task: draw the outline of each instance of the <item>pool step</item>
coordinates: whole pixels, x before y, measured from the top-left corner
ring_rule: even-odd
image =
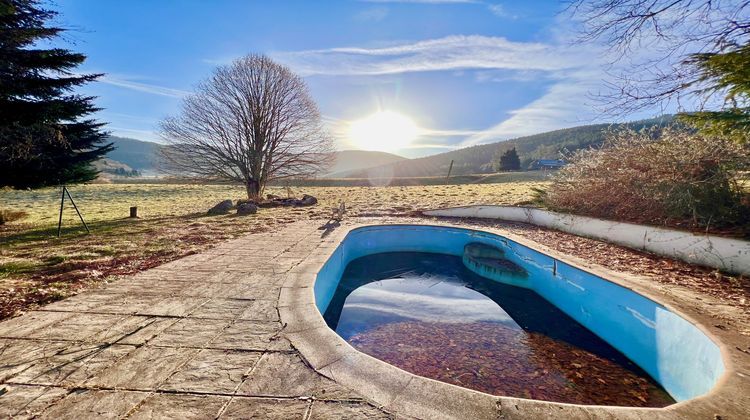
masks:
[[[528,287],[528,273],[524,268],[513,262],[505,258],[505,254],[502,249],[482,243],[474,242],[468,244],[464,247],[463,262],[466,268],[478,275],[496,281],[522,287]]]

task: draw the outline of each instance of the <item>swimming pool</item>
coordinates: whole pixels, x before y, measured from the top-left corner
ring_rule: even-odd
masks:
[[[342,277],[350,263],[360,258],[384,253],[407,252],[439,254],[463,258],[466,245],[479,242],[500,249],[508,260],[521,267],[527,272],[526,278],[512,286],[525,289],[537,295],[621,353],[651,377],[676,401],[684,401],[707,393],[717,382],[725,369],[719,347],[699,328],[662,305],[622,286],[498,235],[460,228],[413,225],[366,226],[350,231],[318,272],[314,286],[315,306],[324,315],[334,299]]]

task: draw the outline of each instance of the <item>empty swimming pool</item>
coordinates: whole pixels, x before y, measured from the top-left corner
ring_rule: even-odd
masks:
[[[351,231],[318,273],[314,289],[316,304],[329,326],[358,350],[415,374],[495,395],[585,404],[637,406],[663,406],[702,395],[714,386],[724,369],[719,348],[700,329],[663,306],[631,290],[497,235],[458,228],[395,225],[366,227]]]

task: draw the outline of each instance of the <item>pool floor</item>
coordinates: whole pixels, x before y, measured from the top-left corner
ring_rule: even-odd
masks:
[[[352,261],[347,267],[324,316],[327,324],[356,349],[414,374],[492,394],[569,403],[624,406],[661,407],[674,403],[673,399],[641,369],[612,347],[534,292],[526,289],[503,284],[478,276],[465,268],[460,257],[432,253],[398,252],[371,255]]]

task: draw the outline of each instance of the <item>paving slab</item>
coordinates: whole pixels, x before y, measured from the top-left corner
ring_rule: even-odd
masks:
[[[52,405],[66,396],[69,391],[62,388],[21,385],[0,385],[0,418],[25,419],[30,419],[42,412]]]
[[[145,309],[138,312],[141,315],[164,316],[170,316],[179,317],[188,315],[189,313],[209,300],[208,298],[173,296],[161,300]]]
[[[221,396],[199,395],[171,394],[153,394],[142,402],[127,419],[132,420],[173,419],[187,420],[196,419],[215,419],[229,401],[230,397]]]
[[[124,318],[122,315],[102,314],[74,313],[68,317],[29,334],[27,337],[42,339],[52,339],[61,340],[82,341],[96,334],[106,330],[114,325]]]
[[[120,419],[147,397],[149,393],[141,392],[119,391],[77,390],[72,392],[42,413],[38,418],[42,419],[57,420],[69,419],[73,420],[88,419]]]
[[[210,343],[206,344],[207,347],[219,349],[238,350],[255,350],[259,351],[270,350],[292,350],[291,343],[281,334],[282,328],[281,324],[277,322],[264,322],[237,320],[222,331]]]
[[[121,359],[112,366],[87,381],[87,385],[95,387],[136,389],[143,390],[155,390],[174,372],[198,353],[197,349],[143,346]]]
[[[154,345],[177,347],[202,347],[211,341],[220,334],[232,321],[219,319],[205,319],[183,318],[168,327],[149,342],[149,344]]]
[[[279,321],[279,316],[277,308],[277,301],[279,294],[280,287],[278,290],[274,292],[275,296],[274,300],[264,300],[266,299],[255,300],[245,309],[239,317],[242,320],[265,321]]]
[[[244,379],[246,373],[252,369],[260,358],[262,353],[258,352],[245,352],[225,350],[206,349],[199,352],[195,357],[172,374],[160,388],[164,390],[226,394],[232,394]]]
[[[53,341],[23,340],[19,339],[6,339],[0,341],[0,381],[7,382],[16,376],[53,357],[58,353],[71,345],[71,342]]]
[[[274,399],[244,398],[234,397],[226,409],[219,418],[225,420],[254,419],[285,420],[304,419],[310,403],[305,401],[286,399],[279,400]]]
[[[112,365],[118,360],[135,350],[135,346],[92,344],[76,344],[66,348],[52,356],[40,360],[18,374],[12,377],[11,382],[18,383],[57,386],[62,385],[73,386],[82,384],[87,380]]]
[[[118,339],[116,343],[120,344],[141,345],[147,343],[166,329],[178,322],[182,318],[162,317],[145,317],[146,321],[136,329]]]
[[[61,321],[74,315],[68,312],[58,312],[32,311],[24,315],[0,323],[0,338],[10,337],[11,338],[27,338],[34,334],[38,334],[43,329],[57,322]]]
[[[309,420],[344,420],[353,419],[390,420],[395,418],[394,416],[365,402],[337,401],[328,401],[318,400],[313,402],[310,413]]]
[[[230,299],[214,298],[196,309],[188,317],[195,318],[221,319],[232,320],[237,318],[253,305],[254,301],[245,299]]]
[[[322,376],[309,366],[296,354],[271,352],[264,354],[246,380],[240,387],[238,391],[238,395],[285,397],[303,397],[356,399],[362,397]]]

